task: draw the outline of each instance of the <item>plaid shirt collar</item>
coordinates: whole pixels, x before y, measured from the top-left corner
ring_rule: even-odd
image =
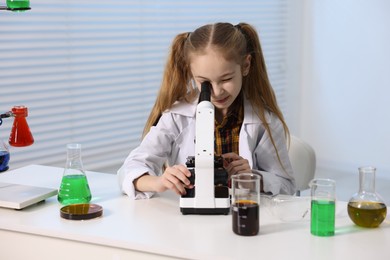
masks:
[[[244,114],[243,104],[241,96],[239,96],[230,108],[226,116],[225,115],[220,125],[215,119],[215,154],[220,155],[226,153],[233,152],[239,154],[239,135],[241,127],[243,122]]]

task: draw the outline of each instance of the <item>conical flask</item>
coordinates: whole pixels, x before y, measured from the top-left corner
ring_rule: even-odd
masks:
[[[11,133],[9,139],[9,144],[12,146],[19,147],[23,147],[28,146],[34,143],[34,139],[32,135],[29,127],[27,123],[26,117],[28,116],[28,111],[27,107],[23,106],[14,106],[12,109],[12,115],[14,116],[14,120]]]
[[[89,203],[92,197],[85,172],[83,169],[82,159],[81,158],[81,144],[67,144],[67,157],[66,166],[63,175],[60,188],[58,194],[58,200],[62,205],[78,204]]]
[[[352,196],[348,203],[348,214],[351,220],[357,225],[362,227],[373,228],[377,227],[383,222],[386,217],[387,213],[387,208],[385,203],[381,196],[376,192],[375,187],[375,178],[376,168],[369,166],[367,167],[359,167],[359,191]]]

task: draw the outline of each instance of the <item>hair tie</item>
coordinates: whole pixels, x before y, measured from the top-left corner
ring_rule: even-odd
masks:
[[[250,37],[250,35],[249,35],[245,32],[240,24],[236,24],[238,25],[234,25],[235,28],[241,32],[245,39],[247,43],[247,52],[250,53],[252,49],[253,51],[253,47]]]
[[[240,24],[235,25],[233,26],[240,31],[242,33],[243,33],[242,28]]]

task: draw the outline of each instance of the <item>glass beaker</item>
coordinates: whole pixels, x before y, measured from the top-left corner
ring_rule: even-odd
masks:
[[[359,191],[352,196],[348,203],[348,214],[351,220],[357,225],[362,227],[373,228],[377,227],[383,222],[386,217],[387,213],[387,208],[385,202],[375,190],[375,178],[376,168],[371,166],[357,168],[359,171]]]
[[[92,197],[91,194],[86,175],[84,171],[82,162],[81,157],[81,144],[67,144],[67,155],[66,166],[63,175],[60,188],[58,194],[58,200],[61,204],[66,205],[74,204],[89,203]]]
[[[331,179],[313,179],[309,185],[311,189],[311,234],[318,236],[333,236],[335,231],[335,204],[336,198],[335,185],[335,181]]]
[[[260,206],[260,180],[261,176],[256,174],[250,173],[241,173],[232,176],[231,180],[232,194],[232,228],[234,233],[239,235],[246,236],[252,236],[257,235],[259,231]]]

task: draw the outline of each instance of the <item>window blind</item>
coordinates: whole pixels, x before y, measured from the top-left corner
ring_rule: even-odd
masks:
[[[104,170],[112,173],[119,167],[130,151],[139,144],[143,128],[158,91],[168,50],[174,36],[180,32],[191,31],[204,24],[218,22],[248,22],[256,27],[260,36],[269,74],[281,108],[285,111],[286,74],[285,70],[288,4],[286,0],[220,1],[142,1],[120,0],[101,1],[77,0],[31,0],[32,11],[20,13],[1,11],[0,18],[0,112],[5,112],[15,105],[26,105],[29,109],[28,122],[36,142],[30,147],[18,148],[10,147],[11,158],[10,169],[32,164],[38,164],[63,167],[66,159],[65,144],[73,142],[81,143],[84,166],[87,170]],[[0,127],[0,138],[7,142],[13,119],[5,119]]]

